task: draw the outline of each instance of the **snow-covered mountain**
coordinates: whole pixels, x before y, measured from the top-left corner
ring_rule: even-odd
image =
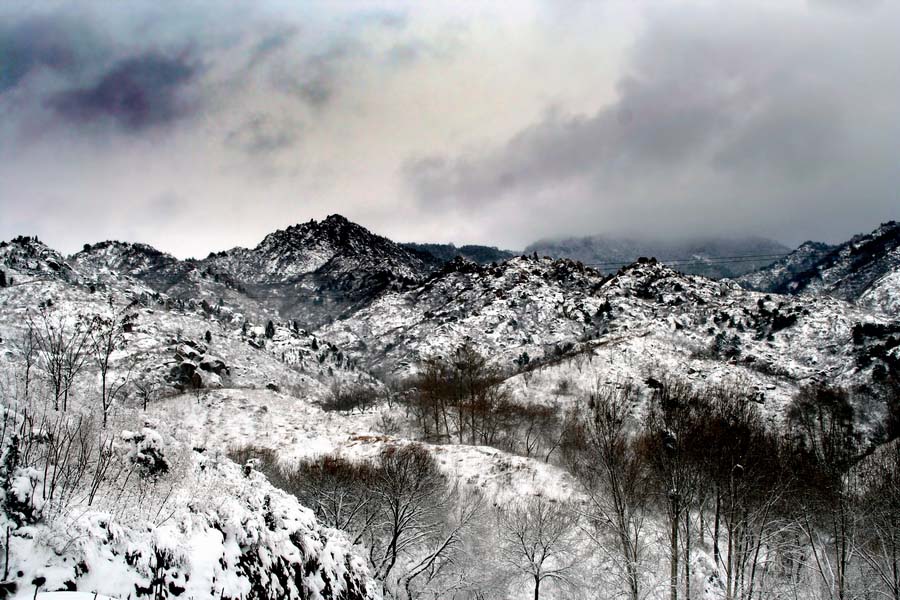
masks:
[[[805,243],[792,253],[767,267],[739,278],[739,282],[749,288],[776,293],[797,294],[827,295],[853,302],[894,315],[900,305],[900,274],[900,223],[891,221],[881,225],[871,233],[854,236],[851,240],[833,247],[812,242]]]
[[[403,247],[337,215],[332,215],[320,222],[312,221],[269,234],[254,249],[238,248],[211,254],[203,260],[180,260],[146,245],[117,242],[104,242],[87,246],[71,259],[72,266],[86,276],[100,280],[111,275],[134,277],[159,292],[184,300],[204,300],[214,304],[223,299],[242,306],[248,314],[300,322],[303,327],[311,328],[365,305],[384,290],[422,280],[438,265],[432,257]]]
[[[742,275],[736,279],[742,286],[760,291],[786,294],[791,293],[796,285],[796,279],[815,269],[815,265],[824,257],[834,250],[834,246],[819,242],[807,241],[785,256],[757,270]]]
[[[252,346],[327,387],[337,377],[352,380],[368,377],[366,369],[405,375],[415,371],[422,358],[449,353],[467,340],[507,370],[515,371],[610,346],[650,340],[670,356],[683,355],[708,363],[690,368],[702,371],[713,361],[766,377],[805,382],[816,380],[864,383],[874,364],[860,358],[861,349],[853,344],[852,333],[863,324],[887,324],[892,317],[883,310],[895,302],[898,225],[891,223],[835,248],[808,242],[777,263],[733,282],[683,274],[652,259],[640,260],[609,276],[573,260],[520,256],[495,264],[481,265],[458,257],[436,269],[434,262],[335,214],[320,222],[312,221],[270,234],[254,249],[237,248],[198,260],[179,260],[145,245],[107,242],[87,246],[68,261],[33,238],[18,238],[2,247],[4,269],[14,281],[32,278],[139,297],[145,306],[161,306],[215,321],[217,336]],[[270,336],[264,327],[269,319],[275,323]]]
[[[8,241],[0,241],[0,270],[3,274],[3,280],[6,285],[11,285],[52,280],[70,282],[77,282],[79,278],[77,274],[60,253],[50,248],[38,240],[37,237],[20,236]]]
[[[321,222],[311,221],[269,234],[253,249],[237,248],[211,255],[203,262],[229,273],[242,282],[261,285],[292,282],[299,278],[313,273],[328,274],[332,276],[347,275],[379,274],[397,280],[414,280],[419,278],[429,269],[423,257],[338,215],[330,215]]]

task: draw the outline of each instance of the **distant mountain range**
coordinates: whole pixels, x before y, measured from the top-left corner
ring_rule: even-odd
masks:
[[[419,243],[402,243],[403,247],[429,255],[440,263],[446,263],[458,257],[480,264],[489,264],[495,262],[500,262],[516,256],[516,252],[498,249],[497,247],[477,245],[465,245],[458,247],[453,244]]]
[[[312,328],[361,306],[386,289],[399,288],[420,280],[440,265],[429,255],[407,249],[354,223],[339,215],[332,215],[319,222],[311,221],[271,233],[252,249],[238,247],[212,254],[201,260],[180,260],[146,245],[117,242],[104,242],[87,246],[71,258],[72,266],[84,275],[101,277],[111,272],[127,274],[163,293],[182,299],[205,298],[215,302],[220,298],[238,300],[253,316],[271,313],[296,315],[304,328]]]
[[[680,272],[716,278],[734,277],[753,271],[769,264],[774,260],[790,252],[790,248],[776,241],[761,237],[721,238],[701,238],[672,241],[644,240],[633,238],[602,235],[538,241],[526,247],[525,253],[576,260],[592,266],[602,272],[611,273],[641,257],[654,257]]]

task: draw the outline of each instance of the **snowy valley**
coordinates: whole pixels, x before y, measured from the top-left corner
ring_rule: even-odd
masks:
[[[891,222],[838,246],[808,243],[772,264],[730,280],[687,275],[648,256],[608,274],[573,260],[527,254],[481,263],[395,243],[337,215],[271,233],[260,244],[184,261],[142,244],[102,241],[67,258],[31,236],[0,243],[0,404],[2,411],[0,598],[55,597],[41,592],[78,591],[118,598],[539,598],[669,598],[674,588],[687,598],[764,598],[875,597],[900,591],[896,570],[898,467],[900,344],[900,225]],[[877,514],[859,507],[879,501]]]

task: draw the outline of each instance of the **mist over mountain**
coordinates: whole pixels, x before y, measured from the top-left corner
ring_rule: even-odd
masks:
[[[776,241],[759,237],[729,238],[697,238],[669,241],[607,235],[596,235],[552,240],[542,240],[531,244],[525,248],[525,253],[576,260],[592,266],[605,273],[611,273],[641,257],[654,257],[682,272],[716,278],[734,277],[757,269],[790,252],[790,248]]]

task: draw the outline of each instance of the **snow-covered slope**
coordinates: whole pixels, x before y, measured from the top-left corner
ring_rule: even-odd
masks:
[[[92,289],[98,273],[92,272],[82,285],[50,277],[0,289],[0,411],[4,422],[0,470],[4,485],[0,487],[0,531],[10,531],[8,578],[1,589],[16,598],[32,598],[37,590],[77,590],[116,597],[199,598],[284,598],[359,599],[380,597],[380,587],[370,577],[364,560],[341,533],[319,527],[310,511],[299,505],[296,499],[270,487],[258,473],[246,474],[224,457],[229,444],[211,446],[182,432],[174,410],[153,419],[154,410],[175,394],[178,404],[200,404],[217,390],[282,390],[292,401],[322,402],[335,384],[372,379],[350,367],[333,344],[299,330],[278,326],[269,338],[262,326],[243,327],[244,319],[228,311],[208,311],[195,302],[177,304],[135,279],[106,274],[102,290]],[[69,339],[95,316],[117,316],[132,314],[112,355],[108,377],[111,388],[126,384],[109,409],[109,425],[99,430],[98,372],[92,353],[84,354],[83,373],[74,379],[69,409],[64,412],[54,412],[42,379],[40,351],[35,355],[30,392],[23,391],[28,323],[42,330],[45,324]],[[39,456],[48,440],[47,427],[59,427],[66,422],[64,432],[91,426],[101,442],[98,450],[77,453],[88,469],[71,488],[64,502],[46,500],[48,485],[45,472],[16,457],[11,444],[30,445],[27,461]],[[115,458],[96,494],[90,481],[104,455]],[[141,456],[167,464],[161,474],[141,474]],[[27,273],[45,274],[40,262],[30,261]],[[246,422],[252,415],[234,410],[229,418]],[[255,436],[235,440],[240,443],[261,441]],[[290,401],[279,409],[291,413]],[[66,481],[76,481],[70,469]]]
[[[387,294],[351,318],[323,328],[322,332],[368,364],[386,366],[401,371],[412,369],[425,356],[450,353],[466,340],[507,368],[525,366],[524,353],[531,362],[546,363],[583,352],[605,353],[604,347],[644,347],[635,354],[645,356],[648,367],[654,362],[661,371],[666,366],[663,355],[693,357],[711,364],[736,364],[768,378],[784,378],[800,381],[822,379],[846,381],[865,376],[859,372],[851,340],[854,324],[873,318],[865,311],[837,299],[764,295],[743,289],[735,283],[684,275],[651,260],[631,265],[610,278],[570,261],[518,258],[496,267],[482,267],[458,260],[424,284],[408,291]],[[610,351],[625,360],[619,349]],[[676,360],[668,367],[684,366]]]
[[[592,337],[596,331],[594,321],[604,301],[597,293],[605,278],[599,273],[572,261],[519,257],[495,266],[483,266],[461,259],[453,260],[427,281],[410,290],[387,293],[349,318],[322,328],[322,333],[372,366],[384,366],[401,371],[413,369],[419,360],[432,355],[452,353],[464,340],[469,340],[480,350],[510,367],[525,352],[530,358],[549,356],[578,341]]]
[[[17,576],[12,598],[33,598],[36,590],[76,590],[116,597],[264,599],[274,597],[299,600],[360,600],[380,598],[379,588],[370,577],[364,560],[355,553],[345,535],[318,525],[312,512],[298,504],[296,499],[272,487],[259,473],[243,473],[240,467],[221,457],[193,452],[169,496],[145,497],[147,517],[125,520],[117,514],[87,506],[58,517],[11,529],[8,569]]]
[[[0,242],[0,270],[7,285],[12,285],[38,281],[45,281],[52,280],[70,282],[78,282],[79,276],[65,260],[61,254],[45,245],[35,237],[20,236],[8,241]]]

